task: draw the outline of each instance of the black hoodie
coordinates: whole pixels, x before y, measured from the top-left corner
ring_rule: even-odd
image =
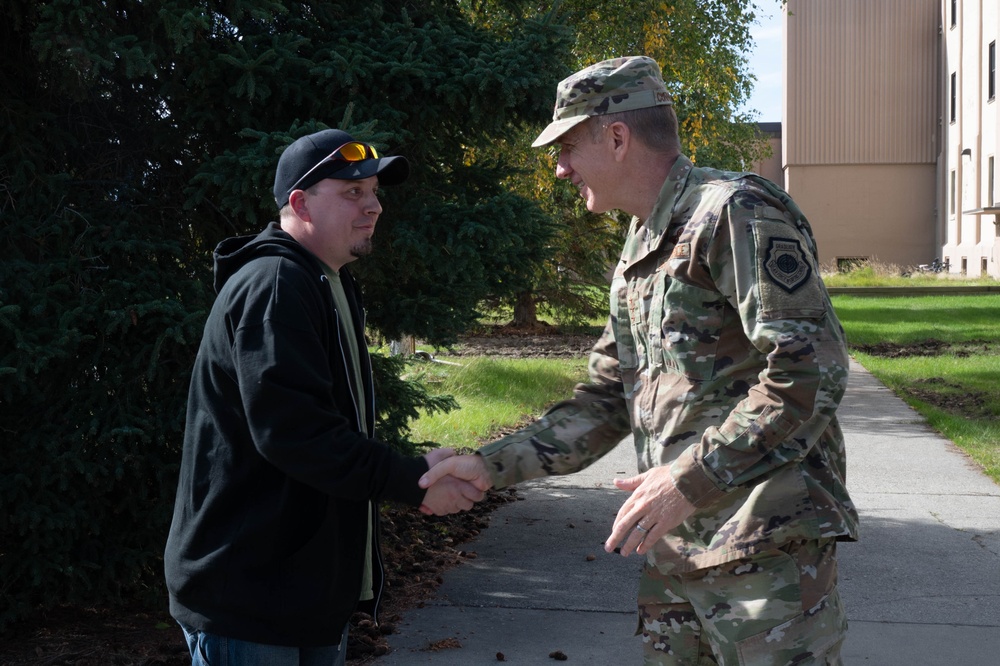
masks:
[[[358,396],[330,287],[320,262],[274,222],[259,235],[226,239],[215,251],[215,286],[218,296],[207,321],[191,379],[182,462],[173,519],[165,551],[165,571],[172,616],[187,626],[232,638],[276,645],[313,646],[338,644],[350,615],[358,608],[368,529],[368,501],[393,500],[419,506],[425,493],[416,483],[428,466],[423,458],[406,458],[363,432],[374,432],[374,404],[370,361],[364,343],[364,316],[359,288],[344,268],[340,272],[355,323],[365,396]],[[375,599],[365,609],[374,615],[383,583],[376,528],[373,533]],[[361,428],[357,403],[366,401],[367,428]]]

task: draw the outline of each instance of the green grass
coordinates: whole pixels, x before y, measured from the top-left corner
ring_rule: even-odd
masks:
[[[461,408],[446,414],[423,415],[411,425],[413,440],[418,441],[432,441],[455,448],[474,447],[496,435],[500,430],[526,421],[538,415],[554,403],[571,396],[573,386],[587,378],[587,359],[497,359],[481,357],[455,357],[439,356],[438,359],[449,363],[431,363],[424,366],[424,381],[432,392],[452,394]]]
[[[835,294],[832,301],[844,326],[853,355],[868,370],[926,418],[929,424],[968,453],[996,483],[1000,483],[1000,346],[1000,294],[899,297],[867,297]],[[499,431],[537,416],[554,402],[569,396],[574,384],[586,379],[586,359],[501,359],[438,356],[461,365],[429,364],[425,380],[434,392],[453,394],[462,409],[446,414],[425,415],[412,425],[415,441],[438,441],[442,446],[470,447],[492,438]],[[918,346],[931,340],[941,344],[934,355],[887,357],[883,352],[895,346]],[[847,274],[840,286],[865,286],[858,283],[871,279],[869,286],[887,286],[892,277],[871,276],[864,269]],[[952,285],[955,281],[920,275],[919,281]],[[910,278],[901,278],[903,286],[917,284]],[[877,356],[866,351],[883,351]],[[977,281],[995,285],[996,281]]]
[[[868,345],[883,342],[902,344],[933,339],[949,342],[964,342],[980,339],[997,339],[1000,332],[1000,294],[978,294],[974,295],[954,295],[899,297],[881,297],[838,295],[831,297],[838,315],[845,324],[849,343],[853,345]]]
[[[1000,357],[995,346],[992,355],[972,355],[965,357],[952,354],[928,357],[909,357],[890,359],[860,353],[856,355],[859,362],[924,416],[930,425],[969,454],[996,482],[1000,483],[1000,393],[997,389],[997,382],[1000,377]]]
[[[1000,294],[902,297],[863,297],[836,295],[831,299],[845,329],[853,354],[865,368],[925,417],[930,425],[969,454],[995,482],[1000,483],[1000,350]],[[895,346],[908,347],[912,352],[928,341],[944,343],[939,353],[925,356],[905,355],[890,357],[883,354]],[[881,350],[877,356],[866,352]]]

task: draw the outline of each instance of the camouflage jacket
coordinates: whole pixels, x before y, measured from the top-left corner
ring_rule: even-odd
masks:
[[[796,540],[825,538],[856,539],[858,517],[845,487],[845,444],[835,413],[845,391],[849,365],[844,334],[819,275],[815,243],[805,217],[785,192],[759,176],[696,168],[682,155],[672,168],[648,221],[633,220],[611,287],[609,322],[589,358],[590,383],[577,385],[573,398],[556,405],[538,421],[481,449],[497,487],[547,475],[572,473],[588,466],[632,432],[641,472],[658,465],[669,465],[676,485],[698,511],[656,545],[650,556],[664,573],[704,568]]]

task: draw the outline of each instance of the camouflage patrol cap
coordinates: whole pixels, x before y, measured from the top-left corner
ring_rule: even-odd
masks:
[[[572,128],[592,116],[663,105],[672,105],[672,100],[664,84],[659,66],[654,59],[645,56],[630,56],[606,60],[586,68],[565,79],[558,85],[553,120],[535,140],[531,146],[538,147],[550,144]]]

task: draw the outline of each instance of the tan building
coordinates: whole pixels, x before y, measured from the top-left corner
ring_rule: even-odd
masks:
[[[810,218],[826,267],[865,259],[909,268],[939,258],[950,260],[950,272],[1000,277],[1000,241],[998,237],[994,158],[998,139],[995,94],[996,36],[1000,27],[999,0],[788,0],[785,18],[785,101],[782,127],[778,131],[781,175],[771,177],[782,183]],[[772,172],[773,165],[757,165]]]
[[[757,124],[759,134],[767,140],[771,149],[771,157],[755,164],[752,170],[756,173],[778,184],[783,184],[782,152],[781,127],[781,122],[762,122]]]

